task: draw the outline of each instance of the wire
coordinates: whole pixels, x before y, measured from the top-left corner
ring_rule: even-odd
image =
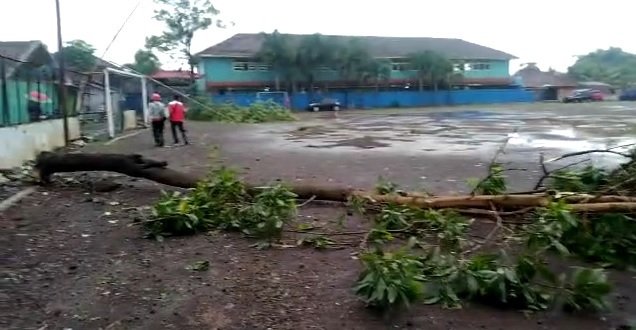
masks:
[[[122,31],[136,11],[142,2],[144,0],[138,0],[138,1],[135,6],[123,22],[115,34],[110,42],[105,49],[100,58],[100,59],[104,60],[103,59],[110,48],[114,43]]]

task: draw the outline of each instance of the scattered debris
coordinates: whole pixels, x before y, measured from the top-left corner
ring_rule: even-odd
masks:
[[[209,262],[207,261],[197,261],[192,264],[187,266],[186,268],[187,270],[196,271],[207,271],[209,268]]]

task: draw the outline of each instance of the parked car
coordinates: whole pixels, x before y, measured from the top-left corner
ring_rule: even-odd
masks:
[[[624,90],[619,97],[619,100],[622,101],[636,101],[636,89],[627,89],[629,90]]]
[[[340,102],[334,99],[323,99],[323,100],[319,102],[315,102],[308,105],[307,109],[311,111],[317,112],[323,110],[327,110],[338,111],[342,108]]]
[[[563,100],[564,103],[585,102],[594,101],[603,101],[603,94],[599,90],[587,89],[579,89],[581,90],[576,90],[570,95],[565,97]]]

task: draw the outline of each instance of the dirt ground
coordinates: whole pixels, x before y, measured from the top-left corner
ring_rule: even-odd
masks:
[[[338,238],[342,248],[323,251],[307,248],[280,248],[258,251],[251,241],[234,234],[219,233],[168,239],[161,243],[144,239],[135,223],[141,219],[138,209],[154,204],[164,186],[117,175],[93,174],[86,176],[64,176],[53,186],[40,189],[0,216],[0,273],[0,328],[7,329],[521,329],[618,329],[636,315],[636,284],[632,273],[611,274],[618,286],[611,298],[615,310],[607,315],[566,315],[559,313],[526,314],[518,311],[504,311],[473,304],[458,310],[445,310],[435,306],[418,305],[389,322],[372,315],[350,291],[360,269],[356,254],[360,236]],[[550,109],[497,107],[492,109],[438,109],[415,112],[344,112],[336,119],[330,114],[303,114],[299,122],[281,124],[243,125],[188,123],[193,145],[153,149],[149,130],[107,145],[95,143],[84,148],[83,152],[133,152],[169,162],[171,167],[203,175],[209,167],[224,164],[237,168],[249,182],[287,181],[370,188],[381,174],[407,188],[448,194],[466,192],[465,178],[482,176],[496,149],[509,139],[505,154],[500,157],[507,167],[525,168],[510,174],[511,190],[529,189],[538,176],[538,152],[554,155],[593,144],[626,143],[633,137],[629,123],[635,109],[625,105],[600,110],[563,108],[561,121]],[[297,220],[329,230],[357,231],[368,225],[342,208],[311,203],[301,208]],[[103,193],[93,192],[86,182],[105,178],[122,184],[118,190]],[[186,269],[196,261],[209,261],[209,270],[199,272]],[[606,127],[616,126],[603,132],[593,126],[602,116]],[[287,233],[284,242],[293,245],[297,237]],[[478,224],[476,230],[488,230],[490,224]],[[592,161],[612,161],[604,158]]]

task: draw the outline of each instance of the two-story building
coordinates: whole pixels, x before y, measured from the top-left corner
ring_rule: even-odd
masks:
[[[411,54],[424,51],[434,51],[450,59],[461,76],[452,83],[456,86],[468,86],[486,88],[501,88],[515,85],[509,73],[509,61],[517,57],[507,53],[459,39],[416,37],[364,37],[330,36],[347,42],[353,38],[357,39],[373,57],[392,61],[391,70],[387,85],[396,88],[403,88],[415,83],[414,72],[408,69],[408,58]],[[199,60],[198,71],[201,76],[199,83],[200,88],[213,93],[222,93],[226,91],[245,90],[255,91],[274,88],[275,74],[268,65],[259,62],[255,59],[265,39],[265,34],[236,34],[230,38],[197,54]],[[316,75],[318,81],[330,86],[339,86],[337,73],[320,72]],[[301,35],[286,35],[293,40],[302,37]]]

